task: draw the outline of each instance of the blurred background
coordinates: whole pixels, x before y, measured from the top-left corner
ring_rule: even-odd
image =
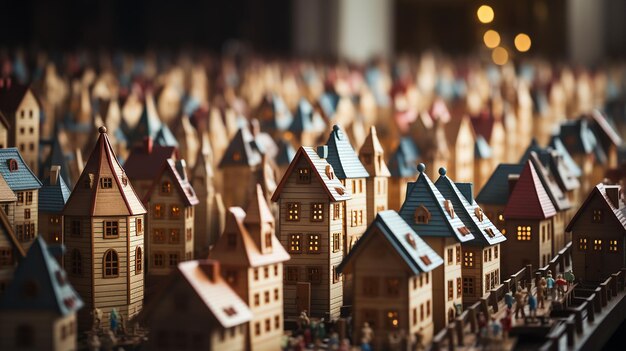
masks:
[[[513,58],[515,51],[514,38],[519,33],[527,34],[533,45],[526,55],[541,55],[548,58],[592,65],[626,56],[626,25],[622,18],[626,11],[626,2],[621,0],[527,0],[505,1],[441,0],[276,0],[268,1],[242,0],[215,1],[115,0],[102,1],[63,0],[23,0],[4,3],[0,16],[0,35],[3,46],[60,50],[81,48],[92,49],[110,48],[128,50],[197,48],[219,51],[234,40],[258,52],[271,54],[364,60],[373,56],[389,57],[401,53],[419,53],[429,48],[456,55],[475,54],[477,50],[484,50],[483,35],[490,29],[498,33],[501,45]],[[482,22],[476,11],[482,5],[489,5],[492,11]]]

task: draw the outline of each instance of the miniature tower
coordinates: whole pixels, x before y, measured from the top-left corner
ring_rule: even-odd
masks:
[[[144,292],[143,260],[144,240],[144,217],[146,211],[115,155],[108,140],[106,127],[99,127],[100,136],[64,209],[65,223],[65,244],[67,248],[65,261],[72,284],[83,298],[87,307],[79,313],[79,328],[83,330],[91,328],[90,312],[97,308],[104,313],[103,325],[107,325],[111,311],[114,307],[123,317],[126,322],[141,311]]]
[[[366,181],[367,205],[367,223],[371,223],[378,212],[387,210],[388,206],[388,179],[391,175],[384,160],[384,151],[378,139],[376,130],[373,125],[370,129],[370,133],[359,151],[359,158],[370,176]]]
[[[44,180],[43,186],[40,191],[39,202],[39,233],[45,237],[48,242],[55,243],[62,243],[64,230],[63,219],[63,209],[70,195],[70,191],[61,176],[61,167],[57,165],[53,165],[50,170],[49,177]]]
[[[215,205],[215,188],[213,182],[214,176],[212,150],[207,135],[204,134],[202,140],[202,146],[196,159],[196,164],[192,171],[191,182],[198,199],[198,203],[195,208],[195,225],[194,245],[195,257],[206,257],[209,252],[209,246],[215,243],[221,232],[213,223],[219,223],[217,218],[213,216],[213,209]]]

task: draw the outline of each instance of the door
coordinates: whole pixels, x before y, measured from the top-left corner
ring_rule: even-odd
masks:
[[[298,282],[296,292],[296,301],[297,313],[299,314],[303,311],[307,311],[307,315],[310,316],[311,314],[311,310],[310,306],[311,302],[310,297],[310,282]]]

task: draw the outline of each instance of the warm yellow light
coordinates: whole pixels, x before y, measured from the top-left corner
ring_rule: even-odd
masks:
[[[529,50],[531,46],[531,41],[530,37],[526,34],[524,33],[520,33],[515,37],[514,42],[516,49],[521,52],[525,52]]]
[[[478,8],[477,12],[477,16],[480,22],[485,23],[489,23],[493,21],[494,17],[494,12],[492,8],[487,5],[483,5]]]
[[[500,37],[499,33],[494,30],[487,30],[484,34],[483,39],[486,46],[487,47],[491,49],[495,48],[499,45],[501,40]]]
[[[503,65],[507,63],[508,61],[509,56],[507,50],[502,47],[496,47],[492,52],[492,59],[495,64],[499,65]]]

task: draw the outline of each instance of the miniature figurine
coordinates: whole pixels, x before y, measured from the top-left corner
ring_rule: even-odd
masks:
[[[536,318],[537,306],[537,298],[531,293],[529,293],[528,296],[527,300],[528,300],[529,311],[529,315],[533,320]]]
[[[546,281],[546,288],[547,286],[548,296],[549,298],[554,300],[555,296],[554,293],[555,293],[554,289],[555,285],[555,281],[553,277],[552,276],[551,271],[548,271]]]
[[[505,304],[509,310],[512,309],[513,301],[514,300],[513,297],[512,293],[509,291],[507,291],[504,296],[504,300]]]
[[[482,312],[479,312],[477,317],[478,323],[478,327],[476,337],[476,346],[482,346],[482,347],[486,346],[487,342],[488,332],[489,334],[488,324],[487,320],[485,316]]]
[[[512,319],[511,317],[512,313],[510,308],[507,308],[507,309],[503,318],[501,318],[500,322],[502,326],[503,340],[507,340],[508,338],[509,331],[511,330],[512,326]]]
[[[571,288],[575,280],[575,277],[572,270],[570,269],[564,273],[564,278],[567,282],[567,286],[568,290]]]
[[[373,330],[370,326],[368,322],[364,322],[362,327],[361,330],[361,343],[364,343],[369,344],[373,340],[374,334]]]
[[[525,318],[525,313],[524,309],[525,305],[525,301],[527,297],[526,291],[524,289],[523,291],[521,287],[518,287],[515,296],[516,305],[515,306],[515,318],[518,319],[520,311],[521,313],[522,318]]]
[[[541,310],[542,309],[544,308],[544,304],[546,289],[547,283],[545,278],[542,276],[539,280],[539,284],[536,285],[536,293],[538,302],[538,306]]]
[[[303,310],[302,312],[301,310],[300,316],[298,321],[299,329],[303,331],[305,328],[309,326],[310,322],[310,320],[307,314],[307,310]]]
[[[564,297],[564,295],[567,290],[567,281],[564,279],[563,278],[561,274],[558,274],[555,282],[557,289],[558,297],[560,298]]]

